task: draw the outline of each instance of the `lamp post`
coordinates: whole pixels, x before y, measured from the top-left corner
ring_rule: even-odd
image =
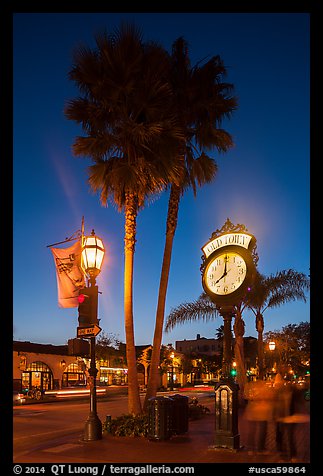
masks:
[[[171,361],[172,361],[171,370],[171,379],[170,386],[172,392],[174,388],[174,359],[175,355],[173,351],[170,355]]]
[[[95,336],[90,338],[90,366],[89,370],[90,400],[90,412],[85,424],[83,441],[90,441],[102,439],[102,424],[97,414],[96,387],[96,380],[97,370],[96,366],[95,345]],[[94,230],[92,230],[91,235],[83,237],[82,250],[82,267],[84,272],[89,279],[90,287],[95,286],[96,278],[100,273],[105,251],[102,240],[95,235]],[[97,321],[97,315],[93,318]]]
[[[270,341],[268,344],[269,349],[273,357],[274,350],[275,352],[276,344],[274,341]],[[272,371],[274,371],[275,366],[276,362],[274,362],[274,358],[272,358],[271,361],[271,363],[273,363],[272,367]]]

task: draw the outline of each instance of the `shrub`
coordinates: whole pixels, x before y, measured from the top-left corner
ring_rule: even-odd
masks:
[[[115,436],[128,436],[133,437],[142,436],[146,436],[148,432],[148,418],[147,414],[136,415],[128,414],[124,414],[120,416],[111,420],[112,421],[108,424],[105,422],[102,429],[103,433],[109,433]]]
[[[189,402],[189,419],[193,420],[201,418],[201,417],[207,413],[211,413],[210,412],[209,408],[203,405],[198,403],[198,399],[194,396]]]
[[[146,437],[148,434],[148,425],[149,419],[147,413],[138,415],[124,414],[103,423],[102,432],[104,433],[108,433],[114,436],[139,437]],[[189,411],[188,416],[190,420],[200,419],[205,414],[210,412],[209,408],[199,403],[196,396],[189,401]]]

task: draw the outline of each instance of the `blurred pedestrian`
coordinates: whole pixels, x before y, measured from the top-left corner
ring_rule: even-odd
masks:
[[[283,432],[282,419],[283,419],[291,414],[292,396],[292,389],[289,383],[285,382],[280,373],[277,373],[274,382],[273,386],[274,392],[274,405],[273,418],[275,422],[276,436],[276,448],[279,452],[283,450]]]
[[[248,423],[248,429],[247,444],[249,449],[255,451],[264,451],[266,448],[266,441],[268,422],[273,419],[273,390],[272,386],[268,386],[264,380],[258,380],[257,381],[249,382],[245,385],[245,396],[247,400],[247,405],[244,414],[245,419]]]
[[[281,377],[278,376],[274,386],[275,394],[274,417],[276,422],[276,443],[278,451],[286,453],[291,460],[296,457],[303,461],[309,460],[309,426],[310,418],[304,403],[303,393],[298,389],[296,385],[289,382],[285,382]]]

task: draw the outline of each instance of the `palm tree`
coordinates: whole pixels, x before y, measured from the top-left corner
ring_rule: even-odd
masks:
[[[212,302],[210,298],[206,293],[202,293],[196,301],[181,304],[176,308],[172,310],[167,319],[165,329],[166,332],[171,330],[175,325],[193,321],[202,320],[206,322],[219,317],[219,313],[216,304]],[[246,306],[246,305],[243,301],[235,306],[233,310],[235,318],[233,328],[235,337],[234,354],[237,361],[237,380],[239,387],[241,398],[243,398],[244,386],[246,378],[245,373],[244,350],[244,334],[245,324],[242,318],[242,313]],[[223,338],[224,334],[224,327],[222,324],[217,330],[216,338]]]
[[[211,182],[216,175],[217,167],[215,161],[206,154],[205,150],[216,149],[220,152],[226,152],[233,144],[232,139],[229,133],[219,127],[223,119],[230,116],[237,106],[237,101],[232,95],[233,86],[221,80],[226,75],[226,70],[219,56],[213,57],[203,65],[197,65],[191,68],[188,52],[188,46],[186,41],[181,37],[174,42],[172,51],[170,77],[174,98],[174,108],[185,136],[185,146],[176,158],[180,167],[183,167],[180,184],[170,180],[170,191],[166,227],[166,235],[160,280],[150,373],[145,401],[145,409],[150,398],[156,395],[159,378],[158,366],[160,359],[160,350],[163,332],[166,298],[174,237],[177,225],[180,199],[187,189],[192,189],[195,196],[198,187]]]
[[[310,281],[306,274],[298,272],[292,269],[280,271],[267,277],[257,272],[255,281],[248,295],[248,306],[256,317],[256,328],[258,335],[258,374],[260,379],[262,379],[264,370],[263,363],[264,358],[263,345],[264,317],[263,316],[264,312],[268,309],[276,307],[288,302],[298,300],[302,300],[306,303],[306,292],[310,287]]]
[[[162,191],[170,181],[178,184],[179,164],[172,165],[172,157],[177,155],[182,136],[172,111],[172,92],[168,82],[169,56],[163,48],[155,43],[143,43],[140,31],[134,26],[123,25],[112,36],[104,32],[96,36],[96,49],[80,47],[74,53],[74,65],[69,74],[83,96],[68,102],[65,108],[65,114],[68,119],[75,121],[82,126],[86,137],[77,137],[73,145],[73,152],[75,156],[91,157],[92,164],[89,168],[89,182],[93,192],[99,192],[101,204],[106,206],[109,200],[116,205],[119,212],[124,211],[125,217],[124,260],[124,309],[127,363],[128,367],[128,413],[137,414],[141,412],[141,406],[137,376],[133,311],[133,277],[137,214],[144,205],[147,197]]]

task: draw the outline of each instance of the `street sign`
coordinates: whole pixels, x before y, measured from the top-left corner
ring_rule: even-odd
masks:
[[[80,338],[78,337],[88,338],[97,336],[101,331],[102,330],[97,324],[85,327],[77,327],[77,337]]]

